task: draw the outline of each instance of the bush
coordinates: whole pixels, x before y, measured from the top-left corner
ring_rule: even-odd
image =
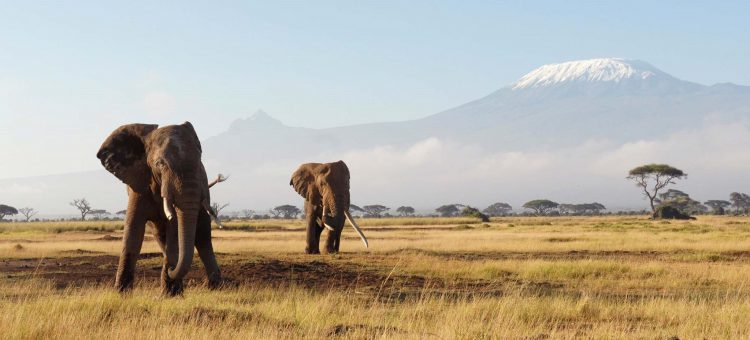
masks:
[[[672,219],[685,220],[696,219],[684,213],[678,209],[672,206],[668,205],[658,206],[653,215],[653,219]]]

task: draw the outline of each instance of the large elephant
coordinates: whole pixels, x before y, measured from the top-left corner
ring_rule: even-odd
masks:
[[[221,284],[221,273],[214,254],[211,238],[211,219],[218,220],[210,207],[209,185],[201,157],[202,149],[195,130],[188,121],[183,124],[162,127],[146,124],[131,124],[122,126],[113,131],[98,150],[97,157],[106,169],[127,185],[128,203],[125,221],[123,243],[115,283],[117,289],[122,292],[132,288],[136,262],[140,253],[147,223],[153,227],[154,235],[164,255],[161,279],[162,290],[167,295],[172,296],[182,293],[183,287],[182,280],[189,270],[193,259],[193,247],[196,247],[207,274],[209,287],[214,288]],[[224,179],[220,176],[212,185]]]
[[[341,233],[347,219],[360,236],[366,247],[368,247],[368,242],[365,236],[349,212],[350,204],[350,189],[349,185],[350,177],[348,168],[343,161],[329,163],[309,163],[303,164],[293,173],[290,184],[305,200],[305,207],[307,240],[306,253],[311,254],[320,254],[319,246],[320,236],[324,228],[329,230],[326,247],[327,253],[337,253],[339,249]]]

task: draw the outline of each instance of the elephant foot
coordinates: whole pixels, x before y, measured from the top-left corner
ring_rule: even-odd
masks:
[[[225,281],[218,272],[217,274],[211,275],[208,277],[206,285],[210,290],[218,289],[224,286],[226,282]]]
[[[184,288],[182,280],[173,280],[168,278],[162,281],[162,294],[168,297],[172,297],[182,295]]]
[[[314,249],[306,248],[305,250],[306,254],[320,254],[320,250],[318,249]]]
[[[326,253],[329,254],[336,254],[340,251],[338,249],[332,248],[327,247],[326,249]]]
[[[116,282],[115,285],[115,287],[119,293],[124,294],[129,292],[133,290],[133,286],[132,282],[128,283]]]
[[[117,276],[115,283],[115,288],[121,293],[125,293],[131,291],[133,288],[133,283],[134,279],[132,274],[128,275],[126,274],[122,274]]]

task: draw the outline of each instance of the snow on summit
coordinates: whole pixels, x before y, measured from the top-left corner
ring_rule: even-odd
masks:
[[[512,89],[536,88],[571,82],[619,82],[625,79],[646,79],[662,72],[647,63],[641,61],[616,58],[601,58],[544,65],[536,69],[525,75],[512,85]]]

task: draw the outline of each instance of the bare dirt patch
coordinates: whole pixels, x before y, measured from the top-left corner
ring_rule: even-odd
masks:
[[[479,294],[501,295],[510,288],[531,285],[541,290],[556,288],[546,283],[521,282],[512,278],[491,281],[470,279],[445,281],[441,279],[403,273],[391,272],[392,267],[381,262],[382,256],[367,257],[374,265],[362,265],[363,261],[359,258],[359,263],[325,256],[289,256],[280,258],[269,258],[261,256],[226,254],[217,254],[224,278],[230,286],[243,286],[284,287],[295,286],[318,291],[335,290],[350,290],[370,297],[374,295],[381,299],[397,301],[427,293],[432,293],[458,297]],[[99,254],[78,249],[68,252],[69,256],[50,258],[0,259],[0,270],[3,274],[2,279],[17,280],[38,278],[52,281],[59,288],[104,285],[113,285],[119,257],[112,255]],[[157,285],[161,272],[161,265],[148,260],[161,257],[161,253],[143,253],[136,271],[136,285]],[[206,277],[199,260],[185,279],[188,286],[202,285]],[[353,260],[357,260],[358,255],[346,254]]]

